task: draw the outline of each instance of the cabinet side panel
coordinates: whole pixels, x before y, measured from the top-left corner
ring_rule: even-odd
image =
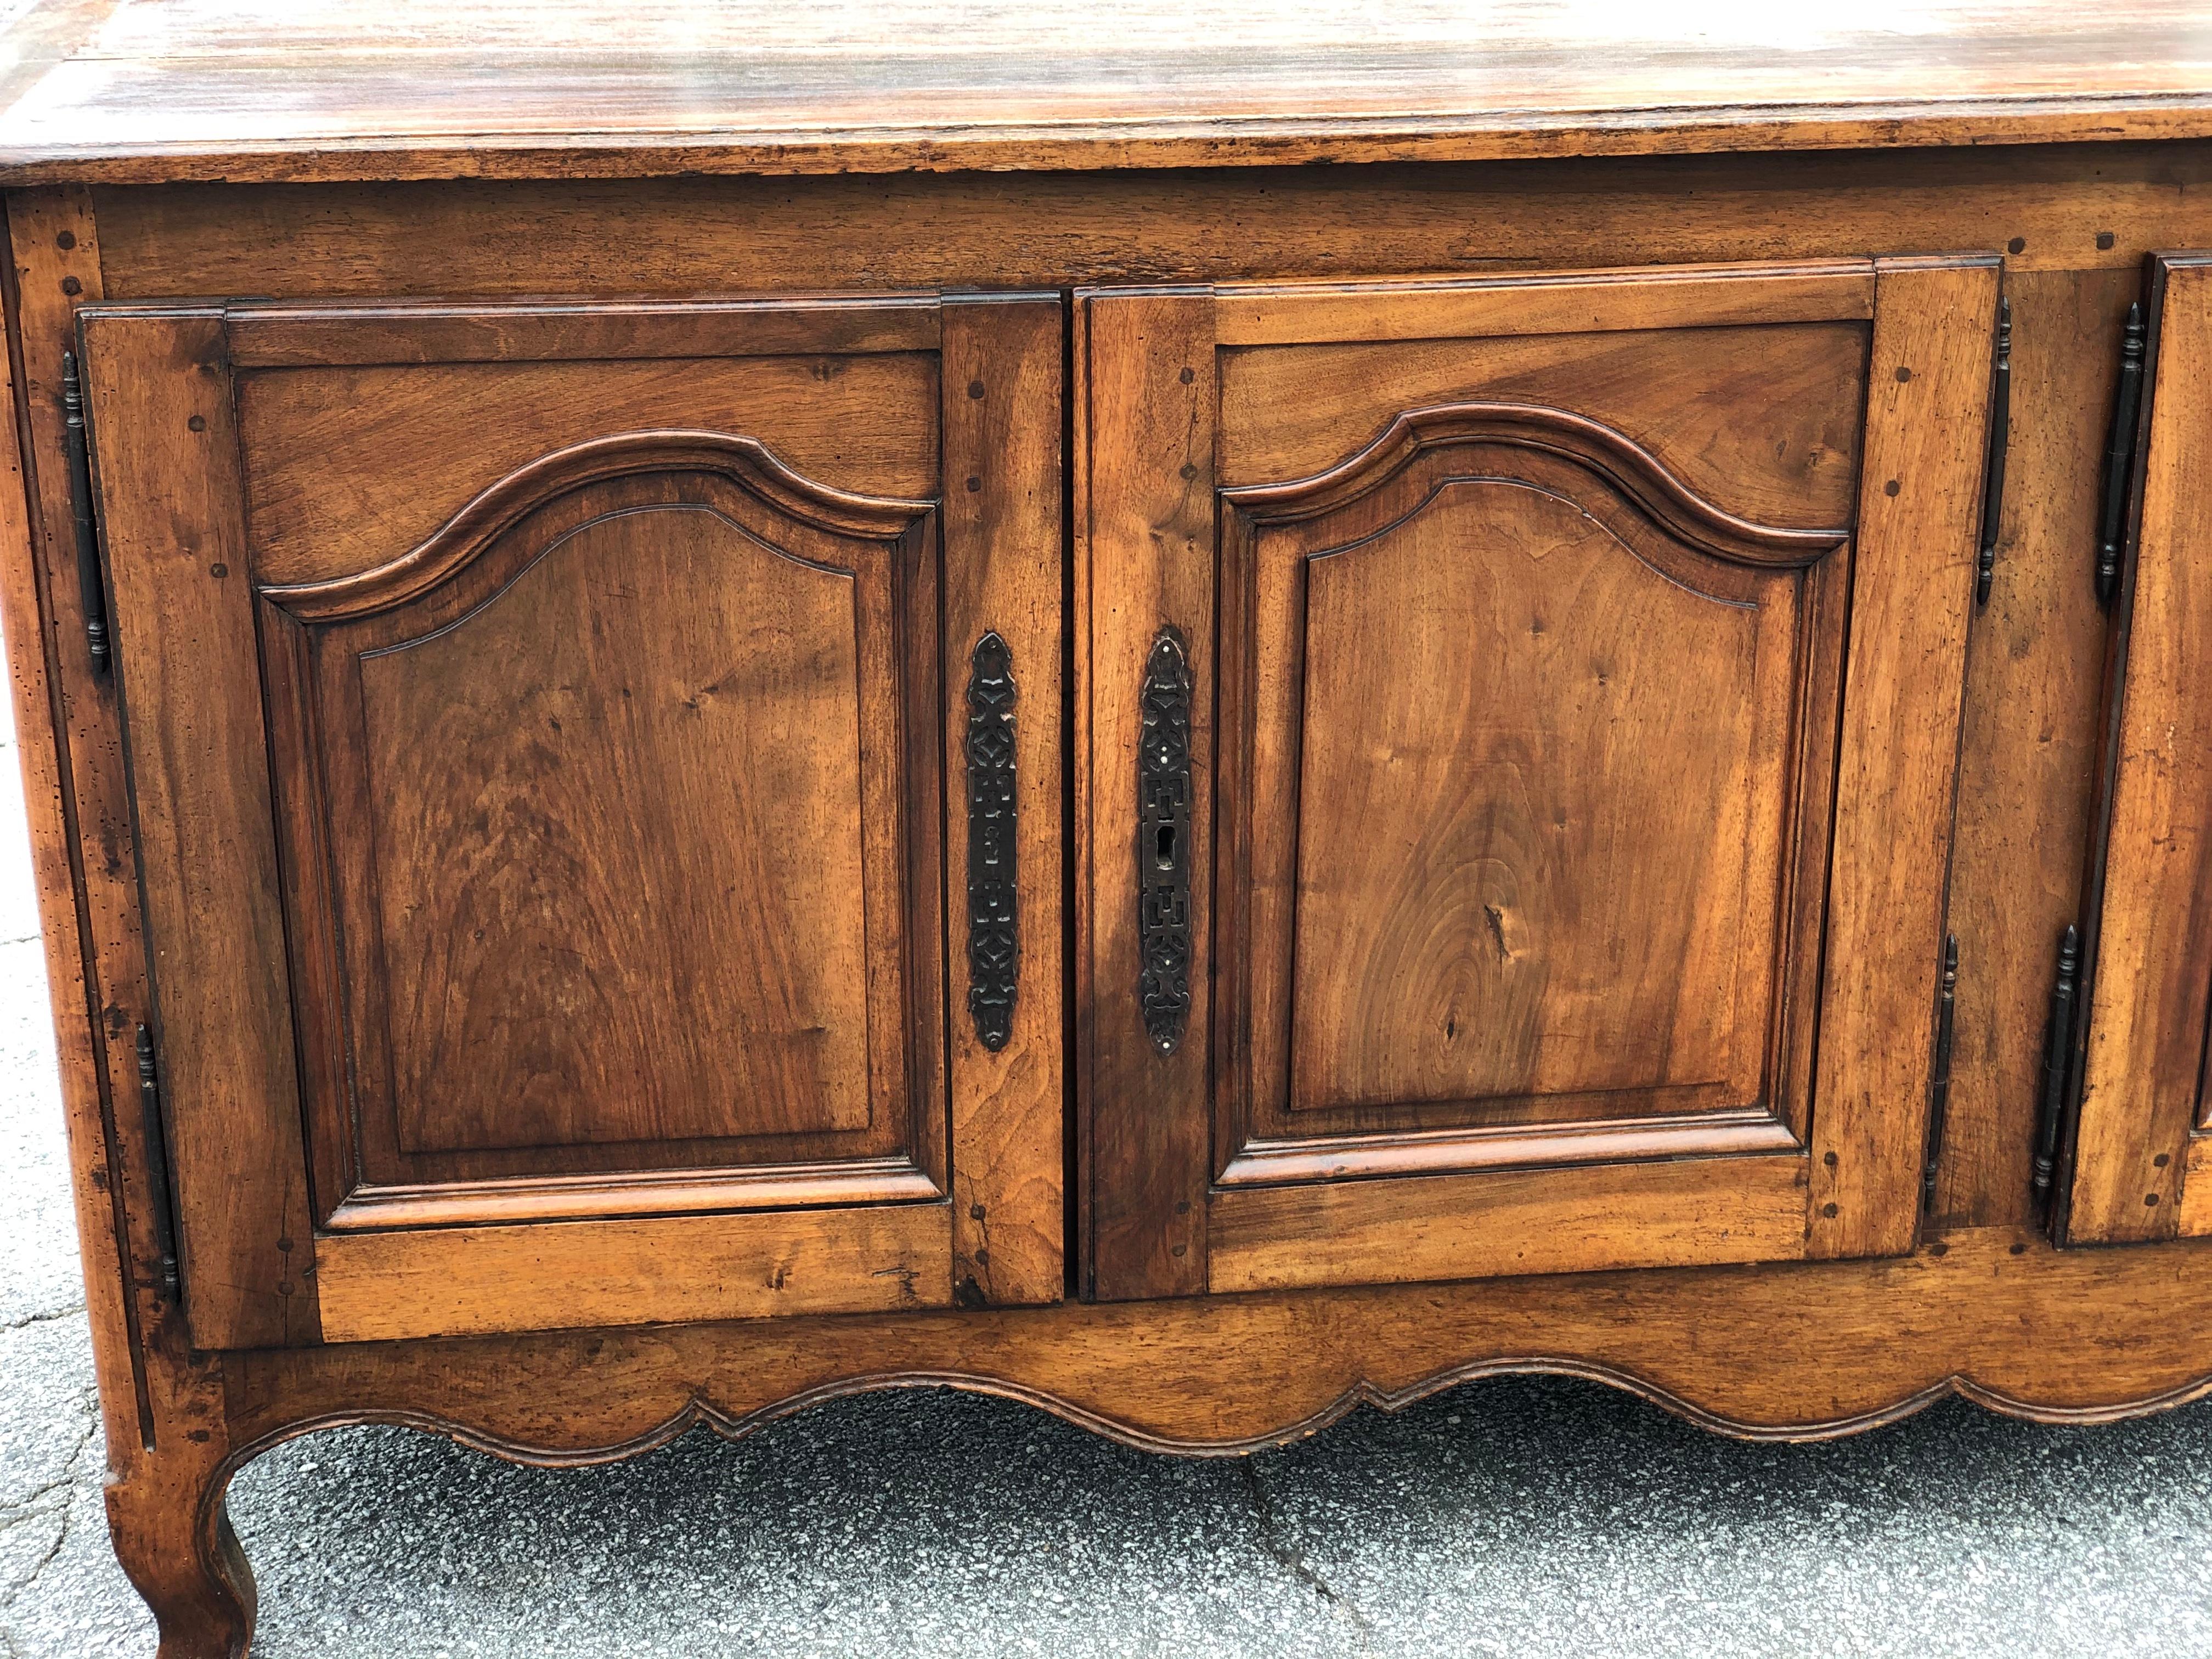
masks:
[[[1972,603],[1999,269],[1996,259],[1886,263],[1880,267],[1853,585],[1813,1125],[1813,1182],[1808,1254],[1820,1257],[1905,1253],[1917,1237],[1938,977],[1942,960],[1967,630]]]
[[[1059,1301],[1064,1291],[1065,1056],[1062,873],[1064,760],[1062,484],[1063,314],[1057,299],[949,302],[944,316],[943,404],[947,817],[946,869],[955,899],[949,906],[954,1283],[963,1298],[998,1305]],[[987,630],[1005,641],[1014,693],[1016,991],[1005,1039],[995,1050],[984,1042],[969,1006],[973,980],[964,890],[970,866],[968,736],[973,653]]]
[[[40,580],[58,568],[48,563],[44,491],[58,480],[40,475],[60,468],[58,452],[41,468],[29,416],[33,396],[21,285],[27,279],[59,298],[53,264],[75,253],[55,246],[64,228],[76,246],[91,241],[91,222],[82,191],[12,193],[7,217],[15,263],[4,434],[0,434],[0,629],[3,629],[51,1006],[57,1038],[64,1109],[70,1140],[76,1221],[111,1469],[126,1469],[141,1436],[135,1310],[131,1304],[127,1211],[121,1205],[125,1163],[106,1116],[101,1081],[97,991],[80,903],[81,870],[72,852],[67,723],[62,649],[75,645],[78,673],[85,673],[82,626],[68,627],[59,612],[65,599]],[[87,264],[96,284],[96,246]]]
[[[1212,715],[1214,700],[1214,434],[1218,393],[1210,294],[1122,294],[1086,297],[1088,386],[1079,423],[1078,466],[1086,470],[1089,498],[1078,578],[1089,584],[1089,783],[1087,890],[1077,895],[1091,923],[1078,1041],[1088,1074],[1086,1192],[1092,1292],[1102,1300],[1196,1294],[1206,1290],[1206,1198],[1209,1162],[1210,903]],[[1192,690],[1189,721],[1189,1014],[1180,1042],[1168,1054],[1158,1050],[1140,1015],[1138,837],[1139,753],[1148,658],[1167,627],[1181,631]]]
[[[198,313],[154,318],[89,318],[86,328],[88,419],[94,434],[136,818],[188,1315],[200,1346],[223,1348],[289,1344],[317,1339],[311,1235],[254,624],[246,563],[235,442],[220,313]]]
[[[2208,442],[2201,389],[2212,375],[2212,265],[2176,260],[2165,268],[2156,307],[2154,381],[2128,611],[2109,828],[2066,1237],[2071,1242],[2135,1242],[2173,1236],[2189,1135],[2197,1112],[2212,964],[2205,943],[2212,927],[2206,803],[2212,795],[2212,709],[2202,686],[2212,646],[2212,581],[2203,553],[2212,524],[2212,442]]]

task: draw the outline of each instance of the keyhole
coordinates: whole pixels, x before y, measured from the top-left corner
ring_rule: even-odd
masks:
[[[1172,871],[1175,861],[1175,830],[1173,824],[1162,824],[1157,829],[1157,867],[1163,872]]]

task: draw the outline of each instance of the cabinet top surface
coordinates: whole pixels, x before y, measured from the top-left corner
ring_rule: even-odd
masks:
[[[1201,166],[2185,137],[2212,135],[2212,15],[2199,0],[1870,0],[1834,11],[1753,0],[0,0],[0,182],[382,179]]]

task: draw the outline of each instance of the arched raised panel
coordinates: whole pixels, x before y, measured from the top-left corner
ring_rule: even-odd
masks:
[[[679,432],[621,435],[544,458],[471,501],[422,544],[378,568],[313,586],[264,589],[276,741],[295,750],[283,815],[293,833],[289,887],[307,1021],[319,1212],[336,1226],[418,1194],[696,1179],[704,1170],[806,1165],[918,1172],[940,1082],[936,1036],[914,1011],[937,1006],[933,951],[911,947],[940,931],[939,885],[911,867],[939,811],[935,749],[906,735],[937,703],[934,508],[929,503],[869,500],[809,484],[750,441]]]
[[[1383,535],[1308,563],[1298,793],[1332,804],[1309,823],[1297,847],[1291,1104],[1301,1109],[1653,1089],[1698,1102],[1715,1094],[1755,1102],[1762,1054],[1740,1053],[1739,994],[1767,995],[1781,881],[1778,802],[1787,775],[1788,629],[1755,603],[1703,596],[1658,573],[1576,503],[1515,481],[1455,478]],[[1612,899],[1668,871],[1674,902],[1632,913]],[[1686,704],[1684,664],[1695,664],[1693,699]]]
[[[706,507],[669,505],[605,513],[564,533],[486,604],[429,635],[358,656],[368,799],[394,805],[375,816],[374,937],[381,945],[399,1149],[403,1153],[710,1138],[753,1133],[853,1132],[868,1125],[864,917],[836,896],[863,890],[860,666],[854,578],[790,559]],[[499,1076],[509,1095],[500,1110],[477,1095],[482,1076]]]
[[[1838,599],[1845,532],[1781,529],[1743,521],[1702,499],[1624,436],[1581,416],[1525,406],[1474,405],[1408,412],[1373,444],[1313,479],[1225,492],[1223,729],[1246,739],[1224,771],[1233,929],[1249,946],[1226,1000],[1230,1054],[1242,1055],[1244,1127],[1224,1151],[1318,1136],[1462,1133],[1718,1115],[1802,1134],[1807,1086],[1790,970],[1809,969],[1816,939],[1820,838],[1802,833],[1806,783],[1821,790],[1840,697],[1831,653],[1819,667],[1819,593]]]

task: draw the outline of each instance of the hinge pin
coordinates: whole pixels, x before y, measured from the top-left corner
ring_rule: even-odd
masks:
[[[2071,924],[2064,931],[2058,950],[2057,968],[2046,1030],[2043,1086],[2033,1170],[2032,1193],[2039,1206],[2048,1204],[2053,1186],[2059,1134],[2069,1072],[2080,951],[2078,928]]]
[[[135,1037],[136,1057],[147,1151],[147,1179],[160,1257],[160,1278],[162,1292],[173,1302],[179,1297],[179,1274],[169,1185],[157,1063],[152,1036],[147,1024],[138,1024]]]
[[[1986,463],[1981,539],[1977,562],[1976,605],[1985,605],[1990,594],[2002,507],[2009,426],[2010,362],[2012,326],[2009,299],[2002,299],[2000,304]]]
[[[74,523],[78,581],[91,666],[95,676],[106,674],[111,663],[111,646],[95,523],[84,403],[77,359],[72,351],[63,356],[62,394],[64,442]]]
[[[1929,1118],[1922,1185],[1923,1211],[1933,1208],[1945,1130],[1955,1026],[1954,1018],[1959,953],[1955,934],[1947,934],[1937,1008],[1936,1032],[1929,1089]]]
[[[2109,435],[2100,523],[2100,544],[2095,574],[2095,592],[2100,604],[2109,605],[2118,591],[2125,532],[2125,520],[2144,372],[2146,325],[2141,302],[2132,302],[2124,325],[2118,382],[2112,422]]]

